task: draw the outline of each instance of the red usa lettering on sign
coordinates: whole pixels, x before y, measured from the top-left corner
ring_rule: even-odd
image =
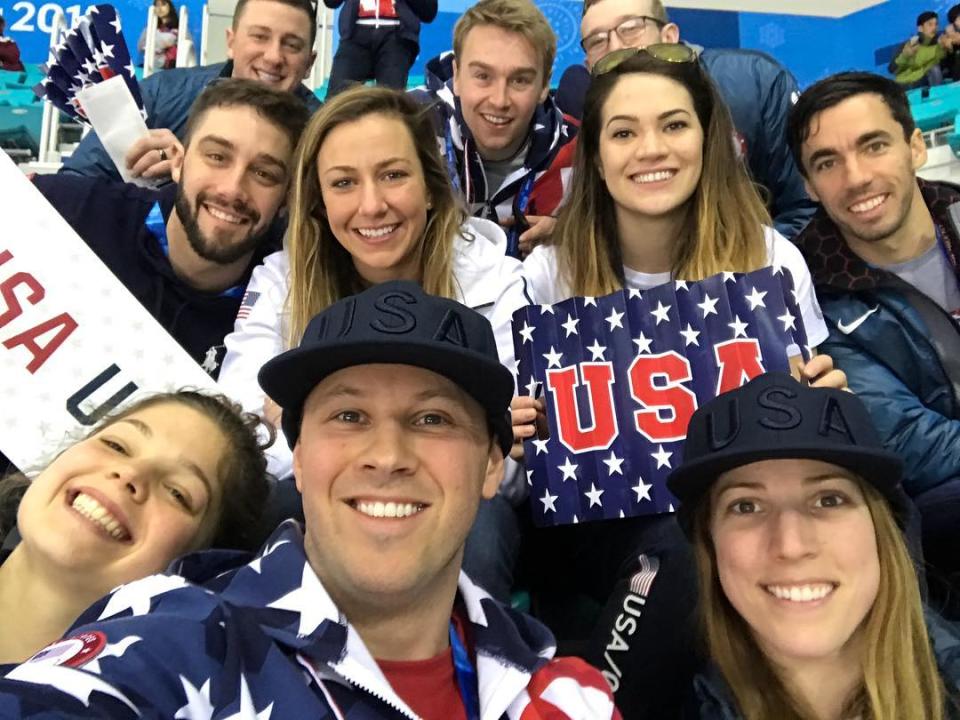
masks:
[[[3,339],[2,345],[10,351],[20,346],[29,353],[30,358],[25,367],[32,374],[37,372],[78,327],[76,320],[69,313],[63,312],[34,323],[31,327]],[[0,251],[0,331],[24,314],[23,301],[34,307],[42,302],[46,294],[44,288],[32,274],[22,271],[15,271],[5,275],[3,271],[13,270],[6,264],[14,257],[9,250]]]
[[[609,362],[584,362],[577,365],[548,370],[546,374],[546,386],[553,396],[552,406],[561,444],[574,453],[608,449],[619,434],[613,389],[615,384],[613,364]],[[684,440],[690,418],[698,407],[696,394],[686,385],[693,379],[689,360],[675,350],[659,354],[637,356],[630,365],[628,376],[631,397],[640,408],[634,412],[634,429],[651,443],[663,443]],[[718,343],[713,346],[718,371],[716,387],[719,394],[738,387],[764,372],[759,342],[751,337]],[[585,385],[590,419],[588,426],[583,423],[576,389]]]

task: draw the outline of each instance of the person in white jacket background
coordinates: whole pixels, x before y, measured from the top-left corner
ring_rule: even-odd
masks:
[[[328,306],[371,285],[392,280],[416,280],[428,293],[455,299],[478,311],[491,322],[502,363],[515,373],[511,318],[516,310],[529,303],[522,263],[505,255],[506,237],[496,223],[468,216],[450,187],[429,116],[405,94],[385,88],[356,87],[337,96],[315,114],[303,135],[296,155],[285,249],[270,256],[253,273],[233,331],[225,340],[226,354],[219,379],[222,389],[250,410],[279,427],[279,409],[261,390],[256,377],[265,361],[298,344],[309,319]],[[499,496],[481,510],[478,526],[499,527],[497,520],[485,523],[486,514],[512,516],[511,502],[519,499],[526,487],[515,464],[509,468]],[[281,439],[268,450],[271,473],[280,478],[290,474],[292,455]],[[512,546],[517,540],[497,530],[483,541]],[[510,589],[487,578],[492,593],[503,598]],[[486,578],[481,568],[469,567],[482,586]],[[499,557],[498,553],[483,546],[481,557]]]

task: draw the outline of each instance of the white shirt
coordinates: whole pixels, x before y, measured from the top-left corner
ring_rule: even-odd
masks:
[[[769,265],[786,269],[792,277],[798,305],[801,311],[809,345],[814,348],[827,339],[828,331],[814,291],[810,272],[798,248],[772,228],[765,226],[764,231]],[[524,263],[527,278],[530,285],[532,301],[539,304],[554,304],[567,299],[573,295],[559,271],[555,246],[540,245],[529,254]],[[624,267],[625,289],[645,290],[668,282],[673,279],[670,272],[656,273],[644,273]],[[791,348],[787,350],[791,356],[799,354],[799,348]]]
[[[285,342],[289,319],[286,303],[289,286],[289,257],[284,249],[268,256],[253,272],[247,287],[247,293],[258,293],[252,307],[242,309],[235,323],[234,331],[225,338],[226,352],[218,381],[224,393],[236,400],[247,411],[262,415],[266,397],[257,380],[257,374],[264,363],[287,349]],[[506,236],[498,225],[485,219],[468,218],[455,241],[454,275],[459,292],[459,300],[488,319],[492,326],[501,362],[515,376],[515,355],[511,323],[513,312],[530,303],[523,266],[518,260],[505,256]],[[281,435],[267,451],[270,473],[283,478],[292,471],[292,454]]]

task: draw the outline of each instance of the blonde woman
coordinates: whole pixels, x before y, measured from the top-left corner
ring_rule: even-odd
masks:
[[[784,374],[768,373],[702,407],[690,420],[684,462],[669,479],[670,490],[680,499],[680,521],[694,545],[701,593],[700,608],[712,668],[695,682],[697,700],[689,715],[702,720],[938,720],[957,716],[956,694],[960,677],[960,639],[954,627],[922,607],[918,579],[898,523],[904,511],[899,458],[883,449],[863,404],[852,394],[803,386]]]
[[[505,256],[506,235],[494,222],[468,217],[452,190],[437,145],[429,113],[404,94],[390,89],[359,87],[338,95],[313,116],[297,149],[286,249],[268,257],[254,272],[234,332],[225,339],[227,352],[218,382],[249,411],[258,412],[277,424],[278,416],[257,384],[257,373],[266,361],[297,344],[310,318],[334,302],[376,283],[402,279],[417,281],[428,293],[459,300],[491,321],[503,364],[513,370],[512,312],[528,303],[522,263]],[[276,442],[269,452],[272,472],[282,476],[290,471],[291,454],[286,446]]]

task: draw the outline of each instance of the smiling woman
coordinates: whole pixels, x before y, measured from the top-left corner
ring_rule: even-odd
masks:
[[[153,395],[110,418],[86,438],[65,449],[31,481],[15,476],[0,481],[0,533],[9,538],[17,530],[21,541],[10,551],[0,551],[0,664],[21,661],[61,635],[85,607],[116,586],[163,570],[179,555],[202,548],[249,548],[256,544],[259,514],[268,492],[265,462],[257,436],[258,419],[243,415],[226,399],[190,391]]]

